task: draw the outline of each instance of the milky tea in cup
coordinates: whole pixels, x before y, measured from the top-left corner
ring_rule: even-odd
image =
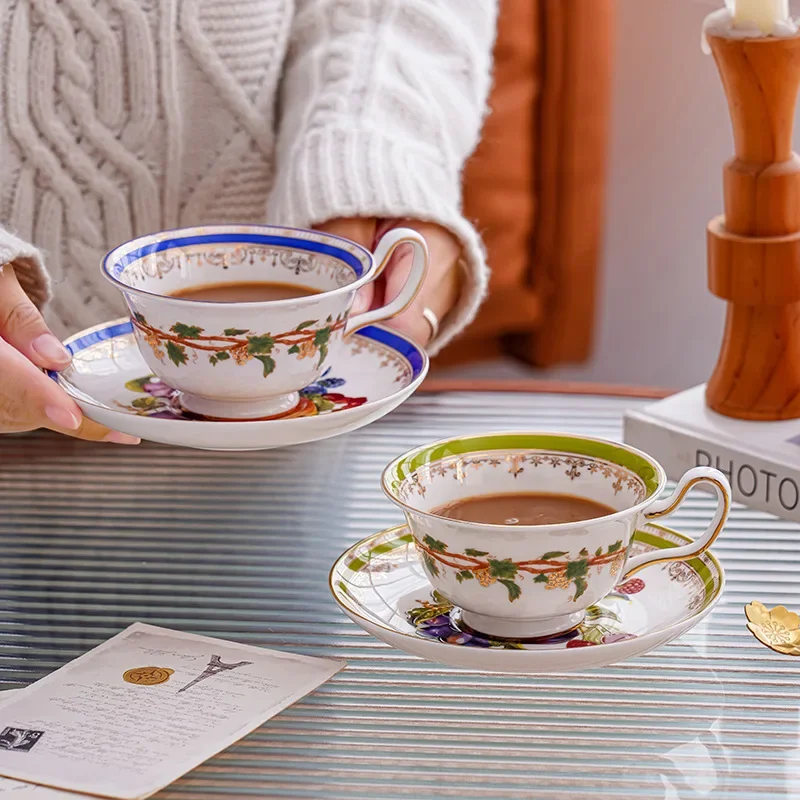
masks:
[[[574,495],[536,492],[521,492],[478,495],[454,500],[432,510],[433,514],[455,520],[492,525],[523,526],[557,524],[594,519],[614,513],[614,509],[608,505]]]

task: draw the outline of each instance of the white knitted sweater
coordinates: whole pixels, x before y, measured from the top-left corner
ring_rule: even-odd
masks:
[[[479,237],[460,212],[460,172],[477,142],[490,81],[491,50],[495,31],[496,0],[6,0],[0,8],[0,265],[12,261],[27,291],[41,306],[52,296],[46,316],[60,336],[124,313],[118,293],[99,277],[99,260],[108,249],[136,235],[174,227],[225,222],[264,222],[306,227],[338,217],[367,216],[428,220],[449,228],[462,240],[468,277],[465,293],[436,343],[439,348],[471,319],[485,291],[487,273]]]

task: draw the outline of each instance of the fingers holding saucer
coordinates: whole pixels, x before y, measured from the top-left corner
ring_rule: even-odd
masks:
[[[67,367],[71,360],[70,354],[49,329],[40,313],[20,285],[12,266],[8,264],[0,267],[0,336],[37,366],[46,369],[61,370]]]
[[[137,444],[139,439],[107,429],[85,417],[73,399],[59,386],[24,355],[5,341],[0,338],[0,373],[4,377],[0,389],[0,433],[23,432],[44,428],[79,439],[127,444]]]

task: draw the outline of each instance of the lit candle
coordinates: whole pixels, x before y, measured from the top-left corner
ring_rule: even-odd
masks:
[[[734,27],[741,29],[751,29],[758,28],[766,35],[771,35],[778,29],[791,23],[789,0],[734,0],[733,5]]]

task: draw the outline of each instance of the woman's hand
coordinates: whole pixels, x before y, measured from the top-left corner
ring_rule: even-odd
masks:
[[[77,405],[42,369],[62,370],[70,364],[70,355],[50,331],[36,308],[19,285],[13,269],[10,265],[0,266],[0,433],[29,431],[40,428],[45,428],[81,439],[129,444],[138,444],[138,439],[106,428],[84,417]]]
[[[434,224],[407,220],[382,220],[353,218],[333,220],[317,227],[321,231],[349,239],[363,246],[372,252],[385,234],[395,228],[410,228],[420,233],[427,242],[430,256],[428,272],[423,287],[412,305],[402,314],[386,323],[391,326],[406,333],[423,346],[431,341],[433,331],[423,312],[427,307],[440,322],[457,302],[461,292],[459,264],[461,248],[456,238],[446,230]],[[408,246],[400,246],[382,276],[363,290],[354,309],[356,313],[384,305],[396,297],[408,278],[412,261],[412,249]]]

